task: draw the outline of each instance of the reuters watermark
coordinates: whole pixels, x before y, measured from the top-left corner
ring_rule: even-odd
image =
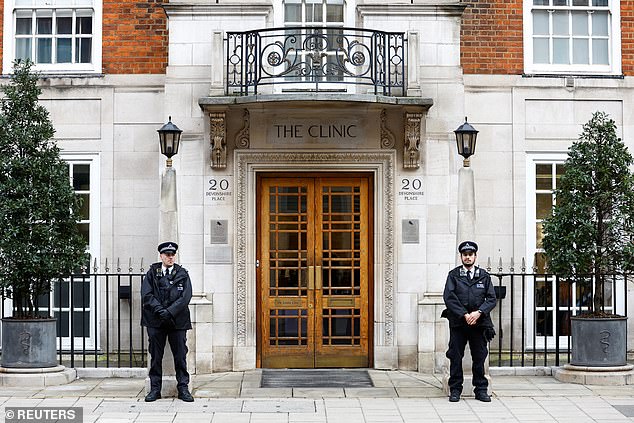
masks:
[[[5,423],[57,423],[83,423],[83,407],[5,407]]]

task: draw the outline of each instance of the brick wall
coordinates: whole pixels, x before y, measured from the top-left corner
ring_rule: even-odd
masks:
[[[634,1],[630,0],[621,0],[621,31],[622,71],[624,75],[630,76],[634,75]]]
[[[471,0],[462,17],[461,38],[461,63],[465,74],[521,74],[523,70],[523,4],[522,0]]]
[[[103,72],[107,74],[159,74],[164,73],[167,65],[168,45],[167,19],[164,11],[160,5],[168,0],[148,0],[144,1],[120,0],[103,0]]]

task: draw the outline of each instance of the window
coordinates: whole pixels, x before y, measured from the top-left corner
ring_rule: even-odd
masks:
[[[557,187],[557,182],[563,173],[564,167],[563,162],[547,162],[545,163],[535,163],[535,181],[534,179],[535,188],[534,192],[535,198],[535,215],[534,224],[535,242],[534,267],[537,268],[538,273],[545,273],[545,260],[542,243],[543,235],[542,223],[544,219],[550,215],[556,200],[554,195],[554,191]]]
[[[335,27],[344,25],[344,0],[285,0],[284,5],[284,20],[285,26],[333,26]]]
[[[346,17],[346,6],[344,0],[283,0],[276,9],[276,15],[286,28],[284,40],[282,42],[292,53],[293,57],[291,61],[295,66],[301,64],[302,72],[301,81],[310,82],[342,81],[343,77],[341,66],[337,61],[337,50],[343,46],[342,31]],[[297,76],[292,79],[298,81]],[[294,88],[301,89],[301,87],[297,86]]]
[[[535,341],[536,347],[541,348],[545,346],[554,347],[556,343],[555,334],[559,337],[559,345],[563,347],[567,345],[570,326],[570,317],[588,310],[591,301],[592,287],[563,279],[556,279],[554,275],[548,274],[542,241],[543,237],[543,220],[550,215],[556,200],[554,192],[558,187],[558,181],[565,171],[564,164],[566,155],[552,155],[548,157],[529,157],[527,164],[527,196],[526,201],[528,257],[533,258],[533,263],[529,262],[538,276],[527,279],[532,286],[527,286],[527,309],[535,312],[527,314],[530,330],[526,335],[526,340],[529,345]],[[623,310],[623,298],[614,298],[611,284],[606,284],[605,301],[605,310]],[[623,286],[619,280],[615,285],[618,292],[622,292]],[[530,321],[534,319],[534,325]]]
[[[294,38],[298,31],[297,29],[287,30],[287,39],[295,41],[293,46],[301,53],[301,60],[307,64],[306,68],[315,72],[307,72],[306,81],[339,81],[343,79],[341,67],[337,60],[337,50],[343,47],[343,33],[341,29],[344,25],[344,0],[284,0],[284,27],[302,27],[302,36]],[[322,54],[314,54],[313,49]],[[311,29],[311,27],[318,27],[321,29]]]
[[[13,37],[4,37],[5,56],[3,65],[5,72],[10,71],[12,61],[18,59],[31,59],[36,65],[36,70],[44,72],[101,72],[101,4],[94,0],[57,0],[53,1],[31,0],[14,0],[13,7],[5,9],[5,34],[13,33]]]
[[[524,27],[525,69],[526,73],[602,74],[620,74],[620,2],[616,0],[525,0],[524,5]]]
[[[71,332],[76,345],[83,345],[84,337],[87,347],[94,347],[97,339],[95,335],[96,331],[95,290],[93,278],[82,276],[75,276],[71,279],[54,282],[51,293],[40,301],[40,308],[47,311],[50,303],[52,307],[53,317],[57,318],[57,334],[61,349],[69,348],[71,342]],[[99,182],[97,158],[92,156],[62,156],[68,165],[69,175],[69,180],[76,194],[82,201],[80,212],[81,218],[78,227],[86,242],[86,249],[91,258],[98,257],[99,239],[99,194],[98,190]],[[85,263],[88,267],[86,271],[91,272],[92,263]]]

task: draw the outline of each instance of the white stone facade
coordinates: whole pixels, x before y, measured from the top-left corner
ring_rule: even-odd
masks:
[[[548,155],[561,157],[595,109],[609,112],[631,150],[634,146],[632,132],[634,92],[631,79],[574,79],[571,87],[563,78],[463,75],[460,66],[460,21],[462,6],[452,1],[408,2],[356,1],[355,26],[378,30],[405,31],[408,40],[407,95],[413,102],[396,105],[367,97],[297,95],[271,102],[255,99],[240,106],[229,100],[223,105],[226,54],[223,40],[225,32],[269,28],[274,24],[274,2],[265,0],[219,4],[171,2],[165,6],[169,19],[169,65],[165,76],[117,76],[47,79],[43,99],[51,114],[63,153],[98,154],[100,171],[99,258],[143,259],[146,266],[157,259],[160,178],[165,159],[159,154],[156,131],[169,118],[184,131],[180,152],[173,159],[178,178],[179,248],[178,261],[189,270],[195,294],[192,309],[196,327],[190,336],[190,366],[195,373],[256,368],[257,357],[255,272],[256,248],[255,174],[262,171],[366,171],[374,174],[374,254],[373,307],[373,367],[442,371],[448,337],[446,322],[439,317],[443,308],[441,294],[447,273],[455,264],[458,171],[463,159],[456,154],[454,131],[467,117],[479,132],[477,151],[470,161],[475,175],[476,221],[475,237],[480,246],[480,264],[485,265],[487,256],[507,263],[532,254],[529,216],[527,167],[532,159]],[[266,129],[276,117],[307,119],[319,115],[356,121],[364,130],[357,144],[283,145],[272,143]],[[213,170],[210,165],[210,113],[226,112],[227,167]],[[420,113],[420,167],[408,170],[402,165],[407,113]],[[420,231],[417,243],[403,243],[403,225],[415,220]],[[228,225],[226,243],[212,243],[212,221]],[[245,132],[244,109],[249,110],[249,147],[237,148],[235,139]],[[393,148],[381,148],[382,135],[394,138]],[[222,195],[211,195],[212,184],[220,184]]]

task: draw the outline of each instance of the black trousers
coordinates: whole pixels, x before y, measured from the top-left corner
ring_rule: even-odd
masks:
[[[480,327],[473,327],[461,326],[459,327],[450,327],[450,334],[449,347],[446,355],[450,362],[450,375],[448,383],[450,391],[462,392],[464,379],[463,375],[462,362],[467,342],[469,343],[472,359],[472,371],[473,377],[472,381],[475,393],[486,392],[488,387],[488,382],[485,376],[484,364],[488,354],[487,343],[483,333],[484,328]]]
[[[149,342],[149,352],[151,356],[151,360],[149,374],[151,389],[161,391],[162,381],[162,362],[166,343],[166,339],[169,341],[170,347],[173,354],[177,385],[177,389],[180,390],[188,387],[190,377],[187,371],[186,358],[188,350],[186,343],[186,330],[165,330],[161,328],[157,328],[147,327]]]

